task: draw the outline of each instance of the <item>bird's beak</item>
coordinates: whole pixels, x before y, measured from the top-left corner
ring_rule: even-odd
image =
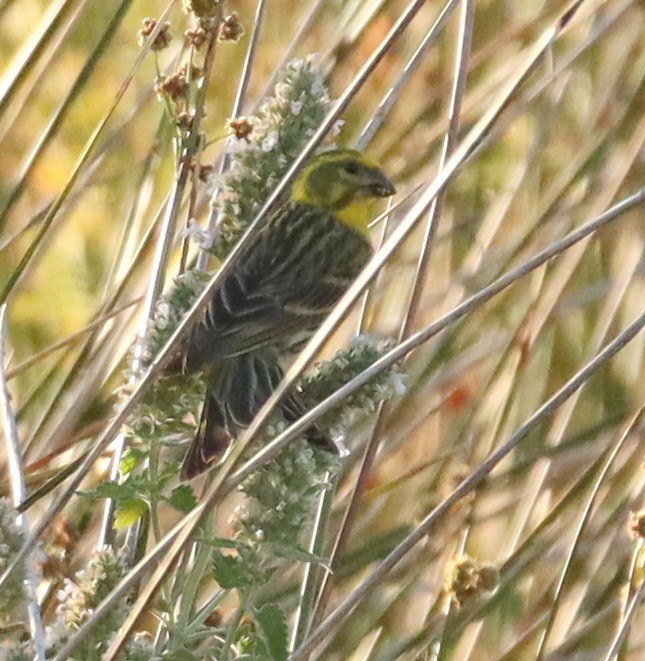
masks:
[[[396,189],[394,185],[385,175],[381,170],[377,169],[373,171],[373,179],[369,186],[369,192],[376,197],[390,197],[396,193]]]

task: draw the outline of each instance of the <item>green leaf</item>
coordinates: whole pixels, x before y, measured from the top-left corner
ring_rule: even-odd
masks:
[[[287,559],[296,560],[304,562],[310,562],[325,567],[326,569],[330,569],[327,563],[327,559],[321,556],[313,554],[308,551],[300,545],[288,546],[285,544],[275,543],[271,543],[267,545],[271,550],[273,554],[279,557]]]
[[[191,487],[187,485],[180,485],[173,490],[171,495],[167,500],[168,503],[180,512],[187,513],[193,509],[197,504],[197,500]]]
[[[125,528],[133,524],[147,512],[148,506],[144,500],[137,498],[131,498],[121,502],[117,507],[115,511],[114,527],[117,529]]]
[[[124,453],[119,464],[119,469],[122,475],[127,475],[146,458],[147,454],[139,450],[132,448],[127,448]]]
[[[163,470],[156,475],[153,484],[148,483],[148,487],[151,493],[161,494],[165,486],[176,478],[178,471],[178,465],[174,462],[173,462],[166,465]]]
[[[105,481],[96,486],[95,488],[87,492],[82,492],[81,495],[95,499],[106,498],[112,499],[116,501],[122,501],[126,499],[131,499],[136,493],[131,484],[126,482],[121,484],[111,481]]]
[[[288,650],[287,645],[288,641],[287,632],[287,627],[284,612],[278,607],[271,604],[266,604],[259,609],[254,609],[254,616],[261,629],[264,638],[272,661],[286,661],[288,654]]]
[[[209,537],[200,536],[195,539],[196,542],[216,548],[230,548],[239,549],[244,544],[236,540],[227,538]]]
[[[263,583],[266,579],[265,574],[256,566],[249,562],[247,558],[243,559],[238,556],[230,555],[225,555],[218,551],[213,552],[213,571],[215,579],[223,589],[244,588]]]

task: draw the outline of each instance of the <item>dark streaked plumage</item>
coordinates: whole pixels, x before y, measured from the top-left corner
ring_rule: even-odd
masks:
[[[322,213],[314,207],[290,203],[269,221],[239,265],[225,281],[191,336],[186,350],[185,365],[189,373],[222,359],[268,346],[282,346],[294,331],[317,326],[367,262],[371,254],[371,248],[366,239],[352,229],[338,223],[331,213]]]

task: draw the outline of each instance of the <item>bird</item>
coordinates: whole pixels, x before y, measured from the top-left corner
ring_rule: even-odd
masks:
[[[377,200],[395,195],[395,187],[380,167],[358,151],[341,148],[320,153],[311,158],[296,178],[288,195],[269,216],[208,304],[189,336],[184,349],[182,370],[186,374],[203,372],[208,389],[196,433],[182,463],[180,478],[186,482],[223,460],[232,442],[249,424],[283,377],[280,359],[293,350],[293,345],[318,327],[373,255],[367,224],[374,218]],[[297,391],[292,389],[280,400],[280,410],[287,421],[292,422],[305,412]],[[331,445],[331,441],[312,427],[306,437],[314,444]]]

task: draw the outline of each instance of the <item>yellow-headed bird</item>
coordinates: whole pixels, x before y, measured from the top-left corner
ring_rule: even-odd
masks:
[[[188,339],[184,360],[184,373],[204,370],[209,387],[198,430],[182,465],[181,479],[191,479],[223,456],[235,436],[248,425],[283,377],[278,358],[305,333],[315,330],[366,264],[372,253],[368,229],[377,199],[393,195],[396,189],[380,168],[355,151],[340,149],[322,153],[312,158],[294,183],[287,201],[273,212],[216,294]],[[283,399],[280,409],[291,422],[303,413],[297,395],[294,391]],[[309,435],[312,442],[325,442],[313,429]]]

